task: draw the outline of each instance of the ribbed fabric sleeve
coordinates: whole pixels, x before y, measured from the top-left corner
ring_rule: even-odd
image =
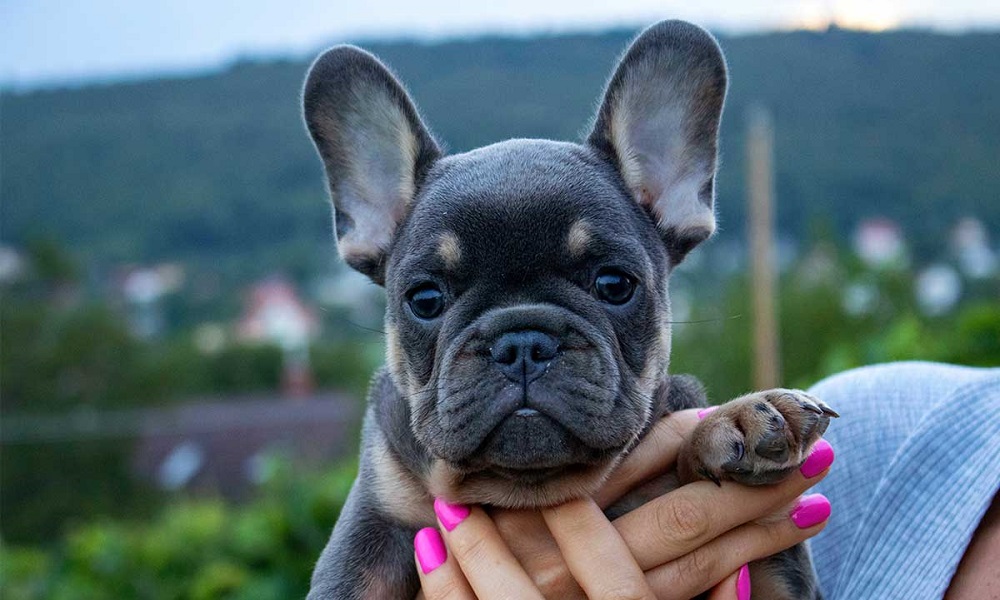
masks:
[[[828,600],[922,600],[942,597],[978,524],[1000,484],[1000,369],[976,369],[926,363],[900,363],[853,370],[823,381],[809,391],[839,411],[842,417],[832,423],[825,437],[832,443],[838,456],[829,476],[815,488],[829,497],[833,508],[830,525],[810,545],[823,592]]]

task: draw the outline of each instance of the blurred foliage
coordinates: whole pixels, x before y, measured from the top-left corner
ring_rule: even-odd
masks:
[[[231,284],[280,270],[297,277],[327,266],[333,254],[321,169],[301,122],[299,96],[308,61],[241,62],[222,72],[180,78],[3,94],[0,121],[4,144],[0,238],[19,245],[33,235],[54,235],[70,244],[101,269],[122,262],[180,261]],[[801,238],[810,219],[823,215],[844,232],[863,217],[880,214],[896,219],[921,250],[936,247],[955,218],[975,213],[995,232],[1000,225],[1000,170],[994,167],[1000,144],[1000,78],[982,76],[1000,70],[1000,32],[941,34],[908,30],[875,34],[834,29],[826,32],[790,32],[722,37],[732,76],[722,134],[723,165],[717,186],[721,224],[743,222],[743,119],[751,104],[769,106],[776,125],[776,180],[780,230]],[[510,137],[579,138],[609,72],[633,31],[510,39],[493,37],[437,43],[407,42],[364,44],[387,61],[407,83],[430,125],[451,149],[461,151]]]
[[[48,551],[24,546],[0,545],[0,592],[6,600],[93,600],[129,598],[184,600],[230,599],[253,600],[304,598],[313,564],[327,540],[353,481],[357,464],[349,464],[320,476],[305,476],[284,463],[276,462],[257,499],[236,509],[214,500],[186,500],[167,507],[147,522],[100,520],[73,528]]]
[[[70,409],[101,409],[127,407],[158,406],[192,395],[234,394],[262,390],[278,391],[282,375],[282,351],[274,345],[231,342],[210,353],[197,349],[193,333],[185,328],[164,339],[140,340],[132,335],[121,310],[106,302],[96,302],[81,291],[76,264],[63,247],[49,240],[29,243],[29,274],[5,288],[0,310],[3,334],[0,338],[0,389],[4,413],[36,413],[61,412]],[[315,380],[320,387],[336,387],[362,396],[372,369],[381,362],[381,344],[365,344],[361,353],[355,337],[316,343],[310,353]]]
[[[138,340],[131,336],[123,319],[106,305],[91,303],[65,309],[45,303],[22,303],[10,297],[0,307],[4,332],[0,339],[0,392],[4,399],[4,412],[60,412],[68,409],[132,407],[158,405],[191,394],[230,394],[258,390],[277,390],[281,377],[281,351],[274,346],[234,345],[208,355],[198,351],[188,336],[155,343]]]
[[[0,306],[0,392],[2,417],[57,414],[92,415],[98,410],[163,406],[200,397],[232,396],[234,400],[247,393],[270,393],[278,397],[282,374],[282,352],[275,346],[230,344],[208,354],[197,349],[191,331],[182,330],[165,339],[139,340],[132,335],[122,314],[112,306],[81,296],[75,263],[57,243],[41,242],[31,245],[29,274],[20,281],[3,289],[4,299]],[[41,541],[54,539],[70,524],[99,516],[134,517],[149,515],[164,499],[160,493],[135,479],[130,467],[133,439],[80,439],[71,433],[67,438],[3,444],[0,474],[0,530],[7,541]],[[342,340],[318,342],[310,351],[315,383],[322,389],[338,389],[362,399],[371,373],[381,361],[381,344]]]
[[[110,439],[76,440],[26,444],[4,444],[2,448],[2,468],[0,472],[0,523],[4,541],[25,542],[52,541],[65,532],[67,526],[100,517],[131,518],[147,517],[159,507],[164,498],[156,489],[137,479],[131,469],[130,457],[133,444],[131,440]]]
[[[913,291],[913,274],[907,271],[868,271],[842,257],[832,257],[840,270],[817,278],[803,260],[781,279],[778,292],[779,332],[782,380],[784,386],[807,388],[825,377],[850,368],[891,361],[922,360],[988,367],[1000,366],[1000,281],[996,277],[966,291],[966,300],[953,311],[939,317],[927,317],[918,310]],[[702,291],[688,321],[675,324],[671,366],[672,372],[695,374],[704,383],[713,402],[720,403],[753,390],[750,294],[746,277],[736,277],[722,284],[721,301],[715,303]],[[871,286],[875,294],[874,304],[861,314],[852,314],[844,308],[845,286],[859,280]],[[684,280],[686,288],[694,284]]]

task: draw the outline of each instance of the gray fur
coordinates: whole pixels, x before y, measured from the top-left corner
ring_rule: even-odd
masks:
[[[374,57],[356,48],[339,46],[318,58],[309,75],[303,98],[306,122],[326,167],[342,256],[352,266],[386,286],[387,368],[373,380],[363,434],[359,475],[330,540],[315,568],[309,598],[412,598],[418,586],[411,539],[418,528],[433,525],[432,497],[503,507],[538,507],[593,493],[622,458],[662,415],[705,404],[704,391],[694,378],[668,376],[671,314],[666,279],[676,264],[714,229],[713,196],[718,126],[726,86],[725,64],[716,42],[703,29],[670,20],[649,28],[633,43],[610,82],[591,136],[582,144],[539,140],[510,140],[454,156],[442,156],[399,82]],[[539,376],[519,381],[501,368],[494,348],[506,334],[533,332],[517,339],[551,339],[559,345]],[[595,293],[596,277],[609,271],[626,274],[636,284],[630,299],[617,305],[604,301]],[[438,289],[443,309],[430,318],[419,317],[409,301],[416,292]],[[615,515],[639,505],[638,493],[609,512]]]

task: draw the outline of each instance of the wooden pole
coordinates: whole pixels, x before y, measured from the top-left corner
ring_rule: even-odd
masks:
[[[749,112],[746,152],[748,185],[749,223],[753,327],[754,386],[758,389],[768,389],[780,386],[781,372],[775,291],[776,287],[775,260],[773,237],[774,205],[773,164],[773,125],[769,114],[763,108],[754,108]]]

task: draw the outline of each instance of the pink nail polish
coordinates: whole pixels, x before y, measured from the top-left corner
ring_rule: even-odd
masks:
[[[820,439],[814,446],[811,452],[800,468],[800,471],[804,477],[809,478],[815,477],[821,473],[833,463],[835,456],[832,446],[825,439]]]
[[[803,529],[811,527],[825,521],[831,515],[831,506],[829,500],[821,494],[814,494],[801,497],[792,511],[790,517],[793,522],[798,528]]]
[[[429,527],[419,530],[414,539],[414,546],[417,559],[424,574],[428,574],[437,568],[446,561],[447,553],[443,540],[437,529]]]
[[[704,419],[706,416],[719,408],[718,406],[712,406],[699,410],[697,413],[699,420]]]
[[[470,514],[470,507],[460,504],[450,504],[440,498],[436,498],[434,502],[434,510],[443,526],[450,532]]]
[[[751,589],[749,569],[746,563],[739,571],[737,582],[737,596],[738,600],[750,600],[751,596]]]

